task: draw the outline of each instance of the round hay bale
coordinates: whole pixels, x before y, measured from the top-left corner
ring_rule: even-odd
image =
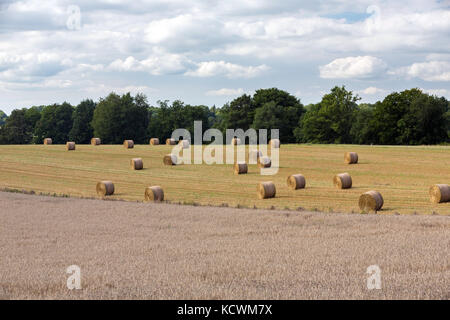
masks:
[[[275,184],[271,181],[267,182],[263,182],[259,183],[257,190],[258,198],[261,199],[271,198],[275,197],[276,193],[276,189]]]
[[[273,148],[280,148],[280,140],[278,139],[271,139],[269,142],[270,146]]]
[[[430,199],[432,203],[437,203],[450,202],[450,185],[444,184],[438,184],[431,186],[429,190],[430,198]]]
[[[142,170],[143,168],[143,160],[140,158],[134,158],[130,160],[131,168],[131,169],[136,170]]]
[[[306,182],[305,177],[301,174],[293,174],[295,175],[290,175],[287,179],[287,184],[290,189],[295,190],[305,188]]]
[[[67,142],[66,145],[66,149],[69,151],[75,150],[75,142]]]
[[[159,186],[150,186],[145,189],[145,201],[151,201],[160,202],[164,200],[164,194],[163,189]]]
[[[190,147],[190,142],[187,140],[180,140],[179,143],[179,145],[181,145],[183,149],[186,149]]]
[[[233,138],[231,141],[231,144],[234,145],[240,145],[241,143],[241,139],[237,138]]]
[[[45,138],[43,142],[45,146],[46,145],[52,145],[52,139],[50,138]]]
[[[372,212],[372,211],[376,212],[380,210],[381,210],[382,206],[383,206],[384,202],[382,195],[377,191],[370,191],[366,192],[359,197],[359,201],[358,203],[360,208],[362,212]]]
[[[259,168],[267,168],[271,167],[271,160],[270,158],[266,156],[263,156],[258,158],[258,162],[257,163]]]
[[[257,150],[252,150],[251,152],[250,150],[249,156],[249,160],[253,161],[257,163],[259,158],[262,157],[262,152]]]
[[[166,145],[176,145],[176,143],[175,139],[169,138],[167,139],[166,140]]]
[[[234,173],[237,174],[246,174],[248,171],[248,167],[247,163],[243,162],[237,162],[239,163],[235,163],[234,168]]]
[[[344,156],[345,162],[345,163],[350,164],[356,164],[358,161],[358,154],[354,152],[346,152]]]
[[[98,182],[96,188],[97,194],[100,196],[106,196],[114,194],[114,184],[110,181],[100,181],[102,182]]]
[[[347,189],[352,187],[352,181],[351,176],[347,173],[340,173],[342,174],[338,174],[334,177],[333,182],[336,187],[340,189]]]
[[[134,148],[134,141],[132,140],[124,140],[123,144],[125,148]]]
[[[159,138],[151,138],[150,141],[150,145],[159,145]]]
[[[99,138],[91,138],[91,145],[96,146],[101,144],[101,139]]]
[[[173,154],[167,154],[169,155],[165,155],[163,159],[163,163],[166,165],[176,165],[177,163],[177,156]]]

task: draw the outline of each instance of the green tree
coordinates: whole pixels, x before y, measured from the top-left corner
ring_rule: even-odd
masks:
[[[403,130],[402,135],[396,139],[400,144],[435,144],[441,142],[446,141],[448,137],[447,130],[448,129],[447,124],[446,113],[448,109],[448,101],[442,97],[440,98],[423,93],[415,99],[411,101],[408,112],[403,118],[404,124],[407,129]]]
[[[43,108],[43,106],[34,106],[26,110],[25,115],[26,122],[28,127],[28,129],[32,138],[30,142],[35,140],[35,132],[37,124],[40,120]]]
[[[7,116],[1,109],[0,112],[0,127],[5,123]]]
[[[355,111],[355,118],[350,131],[352,143],[359,144],[371,144],[376,143],[376,136],[374,131],[373,124],[374,105],[370,104],[360,104]]]
[[[244,94],[223,106],[220,111],[220,123],[217,124],[218,128],[224,132],[228,129],[237,129],[239,128],[245,131],[250,128],[253,122],[254,118],[255,107],[253,104],[251,95]]]
[[[75,109],[73,113],[73,125],[71,130],[69,133],[69,139],[77,143],[85,144],[90,142],[90,140],[93,136],[93,129],[91,124],[96,104],[92,100],[88,99],[81,102]]]
[[[446,141],[449,142],[450,142],[450,103],[449,101],[448,107],[448,111],[446,113],[445,118],[447,125],[446,124],[447,130],[447,137]]]
[[[414,89],[406,90],[399,93],[395,92],[389,95],[381,102],[376,103],[374,111],[373,127],[379,144],[432,144],[448,140],[448,123],[446,117],[446,113],[448,110],[448,102],[444,97],[440,98],[423,93],[420,89]]]
[[[92,124],[94,131],[94,135],[102,139],[103,143],[118,144],[122,143],[126,139],[131,139],[138,143],[146,143],[148,138],[147,134],[148,118],[148,104],[144,95],[138,94],[134,99],[129,92],[121,96],[111,92],[104,100],[102,98],[95,109]]]
[[[10,116],[7,118],[5,123],[2,129],[0,141],[3,144],[26,144],[30,142],[32,137],[32,133],[27,123],[25,115],[26,113],[26,109],[17,109],[12,111]]]
[[[292,106],[283,108],[274,101],[270,101],[258,108],[256,110],[252,127],[256,129],[268,129],[268,138],[270,138],[271,129],[279,129],[279,137],[281,141],[289,143],[294,142],[295,138],[293,132],[297,124],[302,112],[300,108]]]
[[[268,89],[260,89],[256,91],[253,97],[245,94],[224,105],[221,109],[215,111],[216,115],[216,120],[214,126],[225,132],[226,129],[243,129],[244,131],[250,128],[259,129],[280,129],[280,138],[282,142],[295,142],[293,131],[298,124],[298,120],[304,112],[304,108],[298,99],[287,92],[276,88],[270,88]]]
[[[299,128],[295,130],[295,134],[298,141],[304,142],[323,143],[351,143],[352,141],[350,132],[355,118],[355,112],[357,109],[357,102],[360,98],[356,95],[353,95],[352,91],[346,91],[345,86],[339,87],[332,88],[330,93],[323,96],[322,101],[318,104],[314,105],[299,121]]]
[[[210,123],[212,120],[211,110],[206,106],[201,105],[197,106],[185,105],[182,101],[176,100],[170,106],[168,101],[158,101],[159,108],[151,107],[149,112],[150,118],[148,131],[150,136],[159,138],[162,142],[167,138],[171,137],[172,133],[175,129],[183,128],[187,130],[191,133],[192,139],[194,135],[194,121],[202,121],[202,130],[206,130],[210,128]]]
[[[218,117],[218,110],[219,110],[214,104],[212,107],[208,109],[208,128],[216,128],[217,125],[219,120]]]
[[[56,104],[46,106],[42,111],[41,116],[39,120],[36,124],[34,142],[37,143],[42,143],[43,139],[47,137],[52,138],[54,144],[63,144],[67,142],[69,137],[69,133],[72,127],[72,119],[73,107],[69,103],[65,102],[62,105]]]
[[[309,105],[308,108],[309,110],[300,118],[298,127],[294,129],[294,133],[297,142],[324,143],[331,143],[329,138],[335,135],[331,127],[332,125],[332,121],[322,109],[320,104],[316,104],[314,105]]]
[[[149,115],[148,136],[158,138],[162,141],[169,137],[170,125],[169,120],[170,114],[168,108],[168,101],[157,101],[159,107],[150,106],[149,111]]]
[[[280,140],[285,143],[293,143],[296,139],[294,133],[294,131],[298,124],[298,122],[305,110],[299,99],[285,91],[275,88],[271,88],[267,89],[260,89],[256,91],[253,97],[253,104],[255,108],[254,119],[252,127],[256,129],[280,129],[279,136]]]
[[[276,88],[270,88],[266,89],[260,89],[256,90],[252,98],[255,109],[261,107],[265,104],[273,101],[277,105],[283,108],[292,107],[292,106],[299,107],[301,106],[303,108],[298,98],[283,90]]]
[[[192,139],[194,136],[194,121],[202,121],[202,130],[205,131],[210,128],[209,123],[210,111],[208,107],[203,105],[191,106],[193,105],[186,105],[185,110],[185,123],[183,127],[188,130],[191,134]]]

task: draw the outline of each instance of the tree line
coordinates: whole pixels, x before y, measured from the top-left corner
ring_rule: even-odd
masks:
[[[325,143],[403,145],[437,144],[450,142],[450,103],[445,98],[427,94],[416,88],[390,94],[381,101],[371,104],[364,103],[358,104],[359,97],[344,87],[336,87],[324,95],[319,103],[304,106],[298,98],[285,91],[275,88],[257,90],[253,95],[243,94],[220,108],[186,104],[179,100],[173,101],[158,101],[156,106],[149,105],[147,98],[143,93],[133,96],[129,93],[121,95],[112,93],[96,102],[88,98],[76,106],[67,103],[38,106],[13,110],[9,116],[0,110],[0,144],[17,144],[42,143],[44,138],[51,137],[56,144],[74,141],[81,144],[88,143],[92,137],[100,137],[105,144],[120,144],[125,139],[132,139],[138,144],[147,143],[152,136],[164,141],[176,128],[186,128],[193,135],[194,121],[202,121],[203,130],[216,127],[225,133],[225,129],[279,129],[281,143]]]

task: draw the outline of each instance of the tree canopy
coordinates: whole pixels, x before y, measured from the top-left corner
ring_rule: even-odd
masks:
[[[135,141],[135,143],[142,143],[146,142],[147,137],[146,133],[148,124],[148,105],[144,96],[139,95],[132,97],[130,93],[120,96],[114,93],[110,93],[105,99],[101,99],[94,111],[92,126],[94,130],[94,135],[102,139],[102,142],[109,144],[120,144],[126,139],[130,139]]]
[[[7,116],[1,109],[0,112],[0,127],[5,123]]]
[[[69,140],[78,142],[79,143],[89,143],[91,138],[93,137],[93,128],[91,124],[93,117],[94,112],[96,105],[92,100],[88,99],[81,102],[75,109],[73,113],[73,125],[71,130],[69,133]]]
[[[149,136],[158,138],[162,141],[167,138],[171,137],[173,130],[181,128],[188,130],[193,138],[194,132],[194,121],[201,121],[203,130],[209,129],[215,117],[211,113],[210,109],[206,106],[197,106],[185,105],[182,101],[176,100],[170,106],[168,101],[158,101],[159,105],[159,108],[150,108],[150,119],[148,131]]]
[[[88,143],[93,136],[100,137],[103,143],[112,144],[122,143],[126,139],[132,139],[137,143],[148,143],[149,137],[155,137],[163,141],[171,136],[174,129],[185,128],[194,136],[194,121],[201,121],[203,130],[218,128],[225,133],[225,129],[269,129],[279,129],[281,142],[381,144],[398,144],[409,145],[450,143],[450,104],[446,98],[427,94],[416,88],[388,94],[383,100],[370,104],[364,103],[358,104],[360,98],[343,86],[336,86],[323,96],[320,102],[303,106],[298,98],[278,88],[258,89],[253,95],[244,94],[225,104],[222,108],[186,104],[182,101],[158,101],[156,106],[149,105],[147,98],[143,93],[133,96],[129,93],[121,95],[112,93],[96,102],[88,99],[82,101],[74,108],[69,103],[55,104],[13,110],[9,117],[0,111],[0,144],[13,144],[42,143],[43,138],[51,137],[56,145],[70,140],[80,143]]]
[[[351,91],[346,90],[344,86],[340,87],[334,87],[329,94],[324,95],[321,102],[315,105],[311,106],[310,110],[300,120],[298,128],[295,133],[298,142],[329,143],[351,143],[352,141],[350,132],[355,119],[356,113],[358,109],[357,102],[360,98]]]
[[[69,133],[72,127],[72,119],[73,107],[69,103],[65,102],[61,104],[55,104],[45,107],[42,111],[41,116],[39,120],[36,125],[35,132],[34,143],[42,143],[43,139],[50,136],[55,144],[62,144],[67,142],[68,140]]]

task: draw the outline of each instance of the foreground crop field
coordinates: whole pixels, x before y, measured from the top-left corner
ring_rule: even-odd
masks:
[[[289,299],[450,299],[450,222],[448,216],[378,215],[336,214],[287,211],[184,206],[163,204],[47,197],[0,192],[0,299]],[[381,271],[381,290],[367,290],[367,267],[377,265]],[[71,265],[78,265],[81,271],[81,289],[70,291],[66,285],[69,275],[65,271]]]
[[[282,145],[280,149],[280,169],[276,176],[261,176],[256,165],[250,165],[248,175],[234,175],[232,165],[195,165],[163,166],[163,156],[172,150],[171,146],[136,145],[134,149],[127,149],[118,145],[103,145],[99,146],[77,145],[75,151],[67,152],[64,145],[25,145],[21,146],[0,146],[0,188],[7,188],[80,197],[97,197],[95,190],[96,183],[101,180],[110,180],[114,182],[116,191],[112,199],[143,200],[145,186],[158,185],[163,187],[166,200],[175,203],[196,203],[206,205],[223,205],[256,208],[297,209],[331,212],[359,212],[358,198],[361,193],[370,190],[376,190],[382,193],[385,202],[382,213],[450,214],[450,203],[430,204],[428,190],[431,185],[439,183],[450,183],[450,146],[424,146],[410,147],[335,145]],[[259,181],[275,181],[278,195],[273,199],[257,200],[256,188]],[[339,190],[334,187],[332,181],[334,174],[349,172],[353,180],[353,188],[346,190]],[[306,189],[293,191],[287,188],[286,181],[289,174],[302,173],[306,178]],[[343,159],[345,151],[356,151],[359,155],[359,163],[355,165],[345,165]],[[144,171],[131,171],[129,161],[135,157],[141,157],[144,162]]]

